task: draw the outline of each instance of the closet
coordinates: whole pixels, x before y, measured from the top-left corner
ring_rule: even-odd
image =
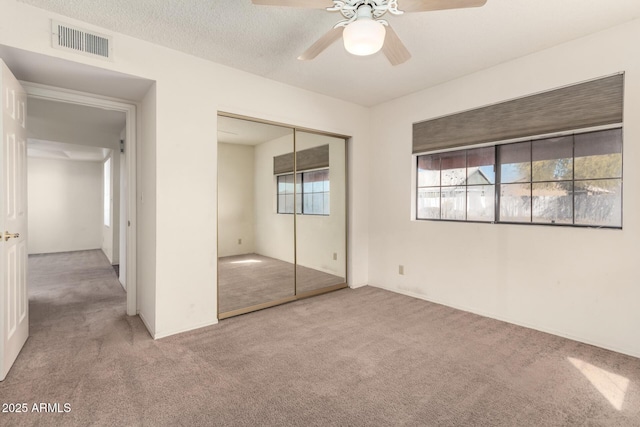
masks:
[[[347,283],[347,186],[346,137],[282,125],[261,122],[257,120],[220,113],[218,117],[218,317],[222,319],[346,287]]]

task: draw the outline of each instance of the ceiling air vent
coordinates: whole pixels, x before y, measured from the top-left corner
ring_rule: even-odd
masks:
[[[52,20],[52,46],[55,48],[74,52],[97,58],[110,60],[112,55],[112,37],[92,32],[73,26]]]

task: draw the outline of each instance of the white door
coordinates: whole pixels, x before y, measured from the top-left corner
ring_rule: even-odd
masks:
[[[4,380],[28,337],[29,332],[28,325],[27,264],[27,208],[26,169],[26,93],[5,64],[0,59],[0,91],[2,98],[2,113],[0,118],[0,189],[0,381]]]

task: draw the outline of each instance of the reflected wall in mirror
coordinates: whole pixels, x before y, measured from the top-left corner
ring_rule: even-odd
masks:
[[[296,214],[296,291],[298,296],[346,283],[346,140],[320,134],[296,131],[296,173],[298,185],[298,199],[301,205]]]
[[[228,117],[218,116],[218,313],[228,313],[273,302],[295,298],[294,216],[277,214],[278,200],[276,196],[277,177],[273,173],[273,157],[292,152],[294,148],[294,129]],[[287,186],[292,195],[291,200],[293,204],[293,183]]]

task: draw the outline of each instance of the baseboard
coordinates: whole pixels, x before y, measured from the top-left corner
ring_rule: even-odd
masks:
[[[640,353],[590,340],[550,328],[545,328],[518,321],[467,307],[443,302],[436,299],[426,297],[426,296],[409,291],[397,289],[380,285],[376,285],[370,284],[370,286],[386,290],[392,292],[423,300],[485,317],[501,321],[523,327],[546,333],[601,348],[637,358],[640,358]]]
[[[139,311],[138,310],[138,315],[142,321],[150,335],[151,335],[151,337],[155,339],[154,334],[154,332],[145,318],[143,314]]]
[[[353,284],[349,283],[349,287],[353,289],[355,289],[360,288],[365,286],[369,286],[368,283]],[[376,286],[375,286],[373,287],[378,287]],[[383,288],[381,289],[386,289],[384,288]],[[387,289],[385,290],[390,290],[388,289]]]
[[[152,335],[155,340],[160,339],[168,337],[174,335],[182,333],[191,331],[202,328],[215,325],[218,323],[218,319],[214,319],[214,321],[209,322],[205,322],[196,326],[182,329],[167,331],[158,332]]]
[[[71,253],[80,252],[99,250],[100,250],[104,253],[101,248],[97,248],[75,249],[63,250],[59,250],[40,252],[28,252],[29,257],[30,256],[32,255],[36,256],[40,255],[59,254]]]

